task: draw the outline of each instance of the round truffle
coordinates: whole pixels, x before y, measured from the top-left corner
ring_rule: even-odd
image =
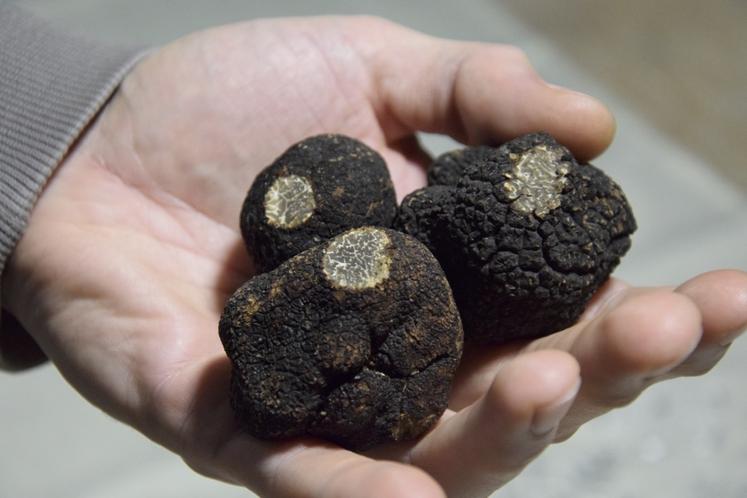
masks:
[[[429,187],[414,192],[403,200],[395,226],[422,241],[436,256],[447,275],[463,320],[466,340],[478,343],[498,343],[547,335],[574,324],[593,294],[608,277],[630,246],[630,235],[637,229],[632,211],[621,189],[603,172],[589,164],[579,164],[567,150],[546,133],[533,133],[508,142],[484,157],[460,166],[463,175],[457,182]]]
[[[256,437],[274,439],[308,435],[324,438],[358,451],[383,442],[417,438],[430,428],[445,410],[450,387],[462,350],[462,326],[446,277],[428,249],[412,237],[390,230],[370,226],[351,230],[295,256],[272,271],[257,276],[237,290],[228,301],[219,325],[220,337],[233,366],[231,386],[231,403],[242,425]]]
[[[291,257],[350,228],[365,226],[390,227],[396,214],[396,201],[394,189],[386,164],[379,154],[361,142],[346,136],[329,134],[311,137],[293,145],[257,176],[246,197],[240,214],[240,227],[247,248],[259,272],[269,271]]]

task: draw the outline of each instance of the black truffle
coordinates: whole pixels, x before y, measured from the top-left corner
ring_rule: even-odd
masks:
[[[630,246],[630,236],[637,228],[632,212],[622,190],[600,170],[588,164],[579,164],[567,150],[546,133],[533,133],[508,142],[490,153],[483,149],[450,156],[475,158],[470,163],[439,160],[434,166],[441,170],[436,176],[442,184],[415,191],[403,200],[395,227],[423,241],[439,260],[449,280],[463,321],[466,341],[479,343],[501,343],[516,339],[544,336],[572,325],[582,313],[591,296],[607,278]],[[463,175],[458,181],[443,172],[449,168]]]
[[[467,168],[476,162],[481,161],[495,161],[497,158],[497,148],[488,146],[474,146],[455,150],[443,154],[436,158],[430,166],[427,173],[428,180],[428,184],[432,186],[438,185],[451,186],[456,186],[464,176]]]
[[[342,135],[327,134],[311,137],[293,145],[257,176],[246,197],[240,214],[240,226],[245,243],[258,271],[263,272],[270,270],[291,257],[350,228],[370,225],[375,226],[391,227],[397,209],[394,189],[385,162],[379,154],[361,142]]]
[[[382,442],[412,439],[427,431],[445,410],[451,382],[462,352],[462,328],[448,283],[437,261],[425,247],[412,237],[387,229],[366,227],[350,230],[285,262],[273,271],[255,277],[235,292],[228,302],[220,322],[220,337],[233,366],[231,393],[233,409],[249,433],[261,438],[287,438],[306,434],[324,438],[358,451]]]

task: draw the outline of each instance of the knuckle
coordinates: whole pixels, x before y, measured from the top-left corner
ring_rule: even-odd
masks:
[[[694,377],[704,375],[711,371],[716,364],[719,358],[714,360],[703,360],[699,361],[696,359],[686,362],[677,367],[673,373],[681,376],[690,377]]]
[[[507,62],[515,64],[520,66],[524,66],[531,67],[530,60],[526,52],[522,49],[516,46],[510,45],[501,45],[499,47],[501,51],[503,57]]]
[[[498,459],[495,463],[496,468],[492,469],[490,473],[501,481],[510,479],[519,474],[534,460],[535,460],[546,446],[544,444],[540,446],[536,446],[531,449],[520,454],[515,454],[506,459]]]
[[[555,443],[561,443],[566,441],[570,439],[577,431],[579,427],[574,427],[570,428],[561,428],[556,434],[554,440]]]
[[[731,346],[727,345],[713,345],[711,346],[702,346],[691,355],[689,359],[682,363],[678,369],[674,369],[676,373],[679,370],[683,370],[685,376],[698,376],[706,374],[712,370],[724,356]]]
[[[400,27],[397,23],[380,16],[368,14],[355,16],[354,21],[360,31],[364,33],[366,32],[381,33],[382,31],[394,29]]]
[[[610,410],[627,406],[637,399],[643,389],[643,386],[635,388],[630,388],[620,389],[620,388],[600,390],[592,395],[592,399],[594,400],[594,404],[601,408]]]
[[[472,47],[463,65],[470,69],[469,73],[476,72],[481,72],[485,70],[486,64],[494,65],[500,68],[495,74],[503,78],[518,79],[539,79],[539,76],[532,65],[528,56],[525,51],[518,47],[511,45],[483,44],[472,44]]]

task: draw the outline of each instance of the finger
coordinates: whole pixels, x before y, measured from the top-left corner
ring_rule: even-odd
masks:
[[[373,74],[375,107],[387,136],[394,140],[418,130],[448,134],[460,141],[473,144],[500,142],[531,131],[546,130],[567,146],[582,160],[596,156],[608,146],[614,134],[615,124],[611,113],[597,100],[589,96],[548,84],[539,77],[521,51],[512,46],[449,41],[426,36],[380,20],[367,19],[361,22],[376,23],[373,31],[381,42],[377,50],[361,49]]]
[[[264,498],[354,498],[395,497],[440,498],[446,496],[438,484],[421,469],[400,463],[377,461],[332,445],[310,440],[281,444],[272,444],[260,441],[241,433],[224,445],[217,454],[216,463],[222,470],[221,478],[248,487]]]
[[[577,322],[583,322],[591,320],[603,313],[608,307],[613,306],[616,301],[630,292],[631,288],[629,284],[615,277],[609,277],[605,282],[594,294],[587,304],[582,314]]]
[[[747,272],[736,270],[720,270],[702,274],[686,282],[677,288],[677,292],[689,297],[698,307],[703,319],[703,342],[726,345],[734,341],[747,326]]]
[[[379,462],[323,441],[309,438],[280,442],[263,441],[250,436],[239,428],[225,391],[231,370],[229,363],[224,356],[211,361],[205,366],[184,372],[179,384],[170,387],[178,393],[193,393],[188,400],[171,400],[165,388],[159,396],[161,403],[173,404],[182,417],[162,421],[162,425],[172,426],[170,432],[179,434],[180,439],[166,445],[182,456],[187,464],[199,473],[218,479],[247,487],[263,497],[375,497],[379,496],[408,497],[444,497],[443,492],[436,482],[421,470],[411,466],[392,462]],[[149,434],[153,439],[163,441],[154,434]]]
[[[467,344],[464,349],[463,356],[454,383],[450,398],[449,407],[454,410],[458,410],[471,404],[481,397],[490,385],[496,372],[502,364],[519,354],[523,352],[548,349],[569,350],[580,328],[577,326],[569,331],[563,331],[535,341],[529,344],[525,341],[517,341],[495,346],[489,346],[481,345],[477,347]],[[585,322],[591,320],[601,314],[630,290],[629,286],[621,280],[611,277],[594,295],[587,306],[579,322]]]
[[[677,292],[691,299],[698,308],[702,317],[703,336],[696,350],[680,365],[670,373],[674,376],[704,374],[712,368],[725,353],[729,346],[747,327],[747,273],[736,270],[721,270],[702,274],[686,282],[677,288]]]
[[[579,325],[546,341],[539,340],[532,347],[546,347],[552,340],[561,347],[566,347],[579,362],[584,383],[576,401],[561,425],[560,438],[566,437],[574,432],[581,424],[614,408],[626,405],[636,398],[646,387],[681,364],[694,350],[701,338],[701,318],[699,310],[689,298],[667,290],[654,290],[647,293],[631,295],[622,299],[603,314],[590,322]]]
[[[399,202],[409,193],[424,186],[426,182],[426,168],[432,161],[432,157],[422,147],[415,135],[409,135],[394,143],[390,143],[381,152],[390,170],[398,201]]]
[[[432,475],[444,487],[449,497],[470,496],[485,496],[508,481],[518,473],[551,442],[559,423],[573,400],[580,383],[578,363],[569,355],[558,351],[541,351],[522,356],[504,365],[497,373],[491,387],[479,401],[444,421],[416,445],[410,452],[410,461]]]

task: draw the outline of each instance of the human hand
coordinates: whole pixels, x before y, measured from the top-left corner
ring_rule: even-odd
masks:
[[[582,158],[594,157],[610,142],[614,126],[611,117],[597,101],[543,83],[515,48],[438,40],[368,17],[255,21],[189,36],[151,55],[136,68],[48,185],[10,262],[3,283],[6,302],[72,385],[93,403],[178,454],[202,474],[246,486],[266,496],[440,496],[475,496],[487,494],[514,476],[550,442],[568,436],[586,420],[633,399],[649,383],[668,376],[703,372],[718,360],[722,347],[747,321],[747,275],[734,271],[700,276],[676,290],[625,289],[617,280],[605,287],[578,326],[532,343],[466,352],[448,411],[435,429],[418,442],[391,446],[363,456],[311,439],[275,443],[256,440],[238,430],[228,402],[229,365],[217,335],[217,322],[226,298],[253,273],[238,233],[238,210],[253,176],[291,143],[319,132],[340,132],[362,139],[385,156],[400,196],[423,184],[426,158],[413,136],[416,130],[445,133],[468,143],[496,141],[539,129],[547,129]],[[572,399],[580,377],[584,382],[571,407],[552,410],[560,401]]]

